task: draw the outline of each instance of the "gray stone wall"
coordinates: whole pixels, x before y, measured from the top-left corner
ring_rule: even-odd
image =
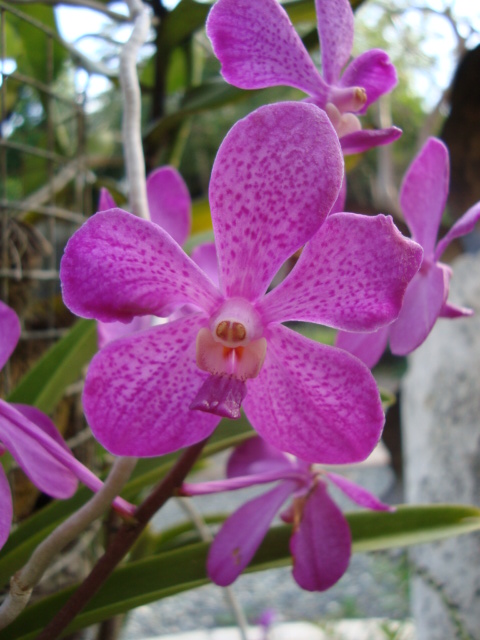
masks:
[[[453,265],[454,272],[449,301],[475,310],[475,316],[464,319],[440,319],[425,342],[409,359],[409,365],[402,389],[402,424],[404,441],[406,496],[409,503],[467,503],[480,505],[480,254],[459,257]],[[412,581],[412,608],[416,623],[418,640],[480,639],[480,534],[471,534],[431,545],[421,545],[412,549],[411,558],[416,574]]]

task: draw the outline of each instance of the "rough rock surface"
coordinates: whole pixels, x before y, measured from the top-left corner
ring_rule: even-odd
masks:
[[[450,320],[440,319],[426,341],[410,358],[408,371],[403,384],[402,414],[406,467],[406,498],[410,503],[467,503],[480,505],[480,253],[458,258],[453,267],[454,272],[449,301],[475,310],[472,318]],[[411,557],[416,570],[412,591],[412,606],[419,640],[453,640],[457,638],[469,638],[480,640],[480,534],[472,534],[432,545],[422,545],[413,549]]]

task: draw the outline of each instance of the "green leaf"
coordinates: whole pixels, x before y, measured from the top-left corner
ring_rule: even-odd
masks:
[[[14,39],[7,40],[7,46],[6,57],[13,57],[17,64],[18,71],[32,77],[36,80],[44,83],[49,80],[49,63],[51,63],[50,71],[52,80],[59,74],[67,57],[66,49],[53,36],[51,42],[51,58],[50,58],[47,33],[58,35],[55,18],[55,14],[53,8],[46,5],[34,4],[22,6],[21,13],[27,16],[39,25],[31,24],[20,17],[7,11],[5,15],[8,27],[15,35]],[[45,31],[40,27],[44,27]]]
[[[23,403],[35,406],[46,413],[51,413],[63,395],[66,388],[78,379],[84,366],[88,363],[97,350],[96,322],[88,320],[79,320],[65,336],[46,352],[44,356],[34,365],[8,397],[9,402]]]
[[[175,550],[162,553],[131,563],[116,570],[98,593],[72,623],[64,633],[69,633],[148,603],[208,583],[204,565],[209,545],[205,543],[197,543]],[[456,505],[431,505],[427,506],[401,506],[395,513],[375,512],[358,512],[346,514],[352,531],[354,551],[377,550],[436,540],[480,529],[480,510],[472,506]],[[19,618],[2,632],[2,640],[31,640],[39,632],[75,591],[73,587],[39,601],[25,610]],[[291,564],[288,544],[292,529],[288,525],[271,529],[247,570],[251,572]]]
[[[418,505],[412,506],[400,505],[394,513],[371,511],[348,513],[348,519],[352,534],[354,551],[359,552],[394,548],[435,541],[454,536],[469,533],[480,529],[480,508],[468,505]]]

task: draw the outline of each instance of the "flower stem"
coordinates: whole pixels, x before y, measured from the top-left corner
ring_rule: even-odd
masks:
[[[21,612],[29,601],[32,591],[55,556],[68,544],[75,539],[93,522],[99,518],[112,503],[130,477],[136,462],[137,458],[118,458],[115,462],[109,475],[104,484],[98,491],[85,505],[66,520],[58,527],[37,547],[26,565],[11,578],[10,585],[10,591],[0,608],[0,630],[11,623]]]
[[[103,556],[99,560],[90,573],[70,599],[38,636],[36,640],[55,640],[86,605],[97,592],[111,574],[122,559],[128,552],[145,528],[152,517],[167,501],[181,484],[200,454],[208,439],[206,439],[191,446],[184,451],[170,471],[138,508],[133,517],[131,522],[124,523]]]
[[[119,78],[122,90],[123,104],[123,116],[122,131],[125,163],[130,193],[130,205],[133,213],[145,219],[150,219],[146,189],[145,164],[143,152],[141,132],[141,95],[137,71],[137,57],[140,50],[147,40],[151,23],[149,8],[139,0],[127,0],[130,12],[130,16],[134,25],[130,38],[124,45],[120,57],[120,69]]]

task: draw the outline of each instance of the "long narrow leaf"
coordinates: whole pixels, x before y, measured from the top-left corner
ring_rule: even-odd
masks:
[[[8,401],[27,404],[35,406],[46,413],[50,413],[62,397],[66,388],[78,379],[84,366],[90,361],[97,349],[96,322],[88,320],[79,320],[68,333],[46,352],[42,358],[34,365],[8,397]]]
[[[65,633],[72,632],[147,603],[208,583],[205,571],[205,563],[208,547],[207,543],[198,543],[134,562],[116,570],[82,613],[74,620]],[[375,512],[357,512],[346,515],[352,531],[354,551],[378,550],[438,540],[447,537],[480,530],[480,509],[471,506],[457,505],[429,505],[425,506],[401,506],[395,513]],[[42,629],[74,592],[75,588],[69,588],[32,605],[11,625],[2,632],[2,640],[31,640]],[[291,562],[288,544],[292,528],[281,525],[270,530],[247,571],[254,571],[286,565]]]

